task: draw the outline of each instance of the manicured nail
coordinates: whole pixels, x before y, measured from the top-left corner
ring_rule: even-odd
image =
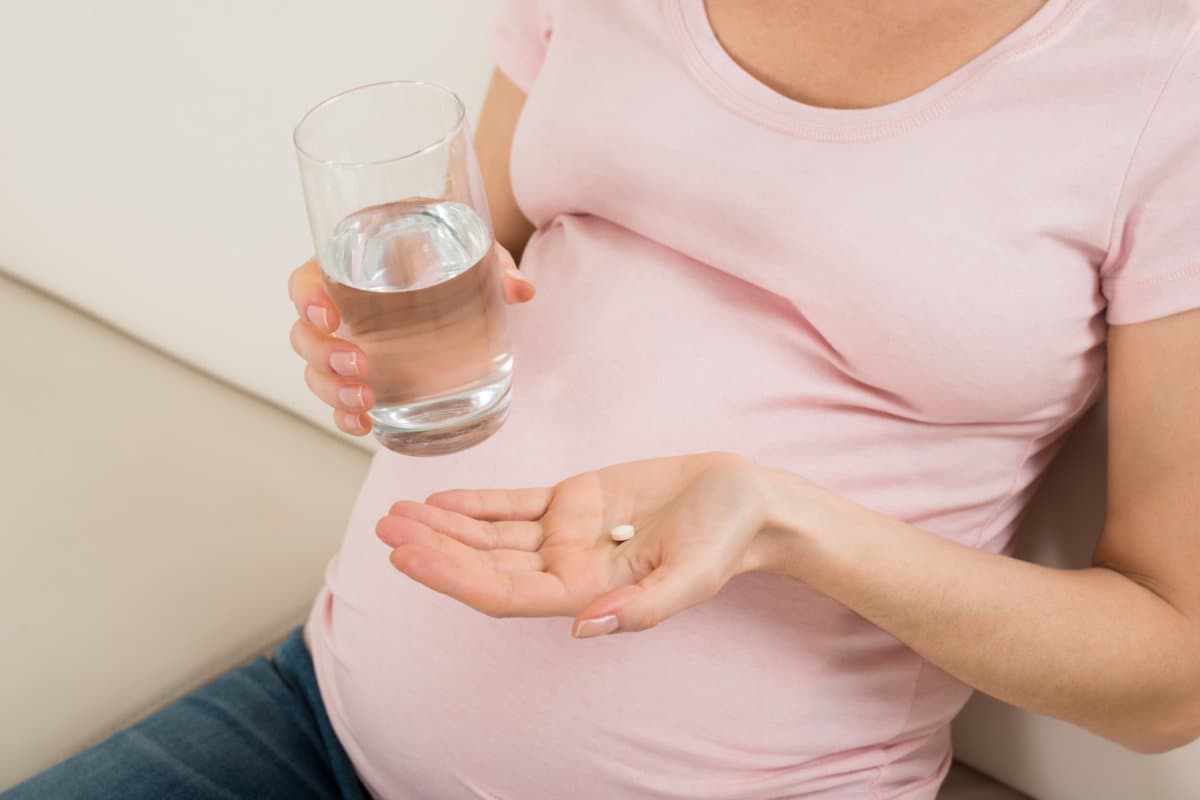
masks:
[[[530,300],[536,295],[536,289],[534,284],[518,270],[510,266],[505,266],[505,275],[511,280],[515,281],[517,285],[516,292],[516,298],[517,302],[525,302]]]
[[[356,415],[347,415],[346,419],[345,419],[347,427],[354,431],[360,432],[364,432],[368,429],[363,424],[360,416]]]
[[[337,373],[345,377],[355,377],[359,376],[357,353],[344,351],[339,351],[333,353],[330,357],[330,367]]]
[[[618,618],[613,614],[600,617],[578,621],[572,633],[575,638],[586,638],[614,633],[619,627]]]
[[[325,331],[329,331],[328,316],[328,311],[324,307],[317,305],[309,305],[306,310],[306,314],[309,321],[320,330]]]
[[[338,394],[339,399],[344,408],[353,410],[357,410],[365,408],[365,404],[362,386],[348,386],[339,389]]]

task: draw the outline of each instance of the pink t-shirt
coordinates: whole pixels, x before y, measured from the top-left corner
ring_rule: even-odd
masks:
[[[540,288],[535,302],[511,310],[516,362],[512,416],[498,436],[467,452],[430,461],[377,454],[307,627],[322,693],[337,733],[371,792],[380,798],[547,800],[817,798],[932,798],[949,762],[948,724],[970,690],[848,609],[796,581],[762,573],[738,577],[711,600],[642,633],[573,641],[566,618],[492,620],[397,573],[372,528],[393,501],[452,487],[546,485],[583,470],[632,459],[719,449],[788,469],[861,504],[969,546],[1002,553],[1033,485],[1074,420],[1094,402],[1104,383],[1106,325],[1134,323],[1200,306],[1200,2],[1051,0],[1026,24],[970,64],[906,100],[869,110],[815,109],[780,96],[739,68],[716,42],[700,0],[505,2],[496,29],[497,64],[529,93],[511,154],[514,194],[536,229],[521,265]]]

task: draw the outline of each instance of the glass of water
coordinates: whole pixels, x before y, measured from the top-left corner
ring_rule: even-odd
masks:
[[[309,111],[295,127],[294,138],[312,234],[325,285],[343,320],[339,331],[366,352],[368,379],[377,401],[369,412],[375,436],[389,449],[409,455],[441,455],[461,450],[485,440],[502,425],[509,408],[512,359],[500,276],[489,215],[462,101],[450,90],[429,83],[396,81],[358,87],[329,98]]]

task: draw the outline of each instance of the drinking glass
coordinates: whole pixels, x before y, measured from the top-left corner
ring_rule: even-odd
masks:
[[[375,436],[389,449],[409,455],[438,455],[459,451],[487,439],[503,424],[509,408],[512,363],[502,286],[489,215],[462,101],[448,89],[425,82],[395,81],[361,86],[331,97],[310,110],[295,127],[294,140],[315,249],[326,288],[341,315],[342,325],[336,333],[353,341],[366,353],[367,379],[377,399],[369,414]]]

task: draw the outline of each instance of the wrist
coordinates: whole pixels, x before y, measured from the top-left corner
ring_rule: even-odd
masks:
[[[844,530],[856,506],[792,473],[768,467],[758,466],[757,481],[762,509],[762,524],[755,543],[760,569],[811,582],[817,572],[828,567],[835,555],[831,550],[831,544],[844,537],[838,532]]]

